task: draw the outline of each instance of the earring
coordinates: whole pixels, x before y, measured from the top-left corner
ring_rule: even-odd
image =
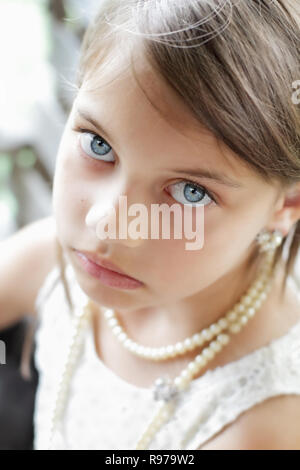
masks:
[[[282,241],[283,241],[284,235],[280,230],[276,229],[274,231],[264,230],[259,233],[256,237],[255,239],[258,243],[260,246],[260,251],[262,252],[267,251],[276,250],[277,247],[281,245]]]

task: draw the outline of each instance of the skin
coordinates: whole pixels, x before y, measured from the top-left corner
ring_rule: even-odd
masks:
[[[152,106],[140,89],[129,68],[115,78],[115,71],[106,69],[105,81],[97,91],[91,92],[85,81],[75,100],[62,137],[57,157],[53,194],[53,205],[57,228],[57,236],[74,268],[80,286],[98,307],[113,307],[128,335],[143,345],[156,347],[177,342],[208,326],[223,316],[240,298],[255,276],[258,263],[249,267],[249,262],[256,246],[255,237],[263,229],[279,229],[286,235],[300,215],[300,185],[294,187],[292,192],[283,192],[278,185],[266,183],[228,148],[219,144],[212,134],[201,127],[175,93],[141,60],[137,65],[138,75],[150,95],[168,117],[168,121]],[[120,195],[126,195],[128,207],[138,201],[150,209],[151,204],[173,204],[179,202],[170,195],[170,186],[183,182],[195,182],[215,196],[218,204],[205,197],[204,247],[198,251],[185,250],[186,239],[175,240],[127,239],[98,240],[94,228],[87,222],[94,206],[108,200],[113,206]],[[126,378],[125,368],[131,367],[132,376],[139,377],[139,384],[151,383],[159,368],[175,375],[196,353],[161,364],[149,364],[125,351],[112,336],[99,315],[95,322],[96,343],[102,345],[102,354],[110,358],[111,366]],[[286,300],[279,298],[277,288],[271,291],[257,318],[253,319],[244,331],[234,337],[226,353],[214,361],[215,365],[227,362],[262,344],[288,327],[288,323],[270,321],[272,311]],[[106,286],[82,270],[72,248],[96,253],[113,262],[130,276],[143,282],[144,286],[134,290],[123,290]],[[220,171],[243,186],[239,188],[229,187],[211,180],[175,174],[174,168],[207,168]],[[109,145],[107,153],[114,163],[101,161],[101,156],[90,148],[90,158],[83,149],[84,137],[79,128],[101,136]],[[75,114],[78,108],[86,108],[108,132],[110,136],[103,136],[91,123]],[[289,316],[289,320],[292,324],[296,317]]]

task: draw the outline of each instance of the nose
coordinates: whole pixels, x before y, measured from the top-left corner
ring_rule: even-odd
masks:
[[[94,233],[98,240],[106,240],[109,244],[117,241],[129,247],[138,247],[145,239],[139,237],[139,232],[136,232],[130,228],[130,224],[128,220],[127,214],[130,207],[128,193],[130,191],[115,191],[111,187],[109,191],[102,191],[90,208],[86,216],[85,223]]]

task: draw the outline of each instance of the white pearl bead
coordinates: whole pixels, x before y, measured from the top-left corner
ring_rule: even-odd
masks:
[[[134,351],[136,350],[136,346],[137,346],[135,342],[131,341],[130,342],[128,346],[128,349],[133,352]]]
[[[150,422],[150,424],[145,437],[148,440],[150,440],[150,438],[158,429],[157,421],[157,417],[156,416],[151,424]]]
[[[70,368],[71,366],[72,368],[75,364],[77,360],[77,357],[73,356],[72,355],[69,359]]]
[[[198,369],[197,367],[197,364],[193,363],[195,362],[190,362],[192,363],[189,363],[188,368],[194,375],[195,371],[196,373]]]
[[[149,444],[150,440],[150,433],[145,433],[145,434],[142,439],[143,445],[146,446]]]
[[[177,386],[180,391],[182,391],[189,387],[190,379],[187,377],[182,377],[180,376],[181,381],[180,382]]]
[[[160,410],[159,412],[161,417],[165,420],[169,418],[170,414],[170,409],[167,404],[165,405],[163,405],[163,406]]]
[[[188,373],[187,369],[185,369],[181,372],[180,376],[183,378],[187,378],[189,374]]]
[[[261,307],[262,303],[260,300],[256,300],[253,305],[256,310],[257,310]]]
[[[72,368],[69,368],[64,370],[62,375],[61,382],[66,379],[69,379],[71,377],[73,370],[72,372]]]
[[[175,348],[176,352],[180,352],[179,353],[184,351],[184,347],[182,343],[180,342],[179,342],[175,344]]]
[[[197,345],[202,345],[203,343],[203,336],[202,338],[201,334],[197,333],[198,334],[195,334],[192,338],[194,344]]]
[[[209,330],[213,336],[214,336],[220,333],[221,329],[219,325],[215,323],[213,324],[209,327]]]
[[[214,351],[219,352],[221,350],[222,346],[218,340],[213,341],[210,345],[210,346]]]
[[[208,347],[209,348],[204,348],[202,352],[203,356],[209,358],[207,359],[212,359],[214,356],[214,352]]]
[[[242,317],[241,317],[240,321],[240,325],[246,325],[249,319],[249,318],[246,317],[248,316],[244,316]]]
[[[269,240],[270,238],[270,233],[268,232],[262,232],[264,233],[260,233],[260,238],[261,242],[265,242]]]
[[[255,283],[256,287],[256,288],[259,292],[263,287],[263,284],[261,280],[260,280]]]
[[[125,344],[128,338],[129,341],[129,339],[126,334],[127,333],[123,332],[122,333],[118,335],[118,339],[123,343],[124,342]]]
[[[80,322],[82,327],[85,328],[87,325],[89,321],[89,318],[85,315],[81,317]]]
[[[235,319],[236,321],[237,316],[238,316],[236,312],[232,311],[231,311],[226,315],[226,319],[230,322],[234,321]]]
[[[206,340],[210,340],[212,336],[212,333],[208,330],[210,329],[205,329],[201,332],[202,338],[203,336]]]
[[[265,293],[268,294],[271,289],[271,285],[269,284],[266,286]]]
[[[114,314],[112,310],[110,309],[108,310],[106,310],[104,314],[105,318],[109,319],[115,316],[114,315]]]
[[[74,342],[75,344],[79,342],[80,337],[80,333],[81,332],[77,331],[72,335],[71,340],[72,345]]]
[[[246,308],[244,304],[238,304],[235,309],[235,311],[238,315],[244,312]],[[237,317],[237,314],[234,319],[234,321]]]
[[[252,298],[257,296],[258,294],[258,293],[257,289],[253,288],[250,288],[249,293],[249,294]]]
[[[184,340],[184,343],[183,343],[186,350],[187,350],[193,347],[193,343],[192,343],[191,339],[187,338],[188,339]]]
[[[252,299],[248,294],[247,296],[243,296],[242,299],[243,305],[247,305],[246,306],[250,304],[251,304],[252,300]]]
[[[186,381],[190,381],[192,379],[192,375],[193,375],[188,369],[184,369],[181,373],[181,377],[183,377]]]
[[[225,333],[218,335],[217,339],[220,343],[224,345],[228,344],[228,343],[230,339],[228,334],[223,334]]]
[[[202,354],[200,354],[196,356],[195,360],[198,365],[202,365],[202,366],[206,365],[207,361],[207,357],[206,359]]]
[[[262,275],[260,280],[262,284],[262,290],[265,286],[266,281],[267,283],[268,277],[267,272],[269,270],[266,270],[266,272]]]
[[[218,322],[219,327],[220,325],[221,330],[222,330],[228,327],[228,322],[225,318],[221,318]]]
[[[238,333],[241,329],[241,328],[240,324],[236,323],[232,324],[229,328],[230,332],[234,333]]]
[[[141,439],[138,444],[137,446],[137,450],[140,450],[145,449],[147,444],[145,440]]]
[[[180,388],[180,386],[182,383],[182,377],[177,377],[174,379],[174,383],[176,387]]]
[[[165,418],[163,416],[159,416],[156,421],[156,425],[155,430],[156,432],[159,428],[160,430],[160,428],[165,421]]]
[[[248,307],[247,316],[249,318],[254,316],[256,312],[255,308],[251,307],[249,309]]]
[[[122,330],[120,326],[115,326],[112,330],[115,335],[117,336],[121,334],[122,332]]]
[[[177,356],[177,353],[173,347],[173,351],[170,353],[170,357],[172,357],[172,358]]]
[[[109,326],[113,327],[118,325],[118,322],[116,318],[112,318],[108,320],[108,322]]]

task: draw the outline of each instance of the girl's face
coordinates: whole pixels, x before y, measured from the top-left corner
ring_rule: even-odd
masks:
[[[138,74],[150,97],[168,116],[169,122],[151,105],[128,70],[116,79],[113,74],[97,92],[87,91],[84,83],[75,100],[61,140],[57,158],[53,194],[53,205],[58,237],[74,268],[79,281],[85,293],[100,304],[123,310],[127,310],[180,303],[188,299],[199,303],[205,290],[217,285],[225,289],[240,275],[255,247],[255,237],[262,228],[271,228],[275,211],[280,209],[283,201],[277,188],[266,184],[227,148],[220,146],[212,134],[204,130],[173,91],[144,64]],[[187,238],[175,239],[151,239],[151,232],[148,239],[131,239],[129,232],[126,239],[99,239],[93,226],[88,221],[93,209],[101,203],[113,204],[118,214],[118,196],[127,196],[127,211],[133,203],[142,203],[151,214],[151,204],[196,204],[204,206],[204,243],[202,248],[194,251],[186,249]],[[114,263],[129,276],[141,281],[143,285],[137,289],[127,290],[105,285],[82,269],[74,249],[94,253]],[[220,180],[199,175],[203,171],[220,175]],[[127,220],[129,225],[133,218],[129,216]]]

